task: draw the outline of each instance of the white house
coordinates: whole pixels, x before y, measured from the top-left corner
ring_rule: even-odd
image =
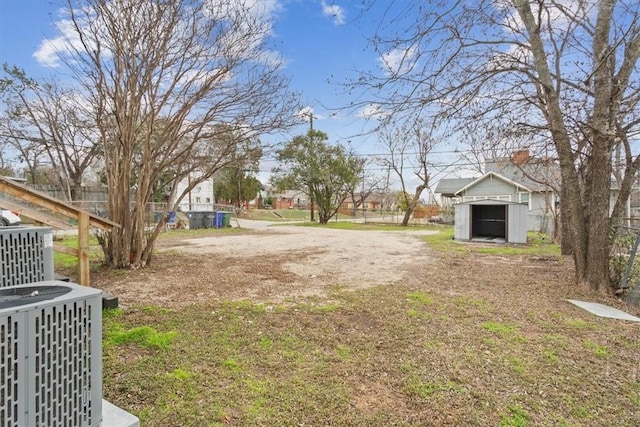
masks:
[[[208,212],[215,211],[214,181],[212,177],[195,186],[180,202],[178,209],[182,211],[204,211]],[[192,172],[190,176],[180,181],[177,185],[176,194],[181,194],[188,188],[191,179],[196,177],[196,173]]]

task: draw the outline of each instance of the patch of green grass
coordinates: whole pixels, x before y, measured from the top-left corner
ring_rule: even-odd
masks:
[[[417,375],[412,375],[407,379],[405,381],[405,386],[404,390],[407,395],[420,397],[422,399],[430,399],[434,394],[442,392],[451,392],[460,393],[465,390],[459,385],[453,382],[449,381],[443,383],[437,382],[429,382],[425,381]]]
[[[503,339],[507,339],[513,342],[522,343],[526,343],[526,338],[518,333],[518,329],[516,326],[510,325],[506,323],[495,322],[489,321],[481,324],[481,327],[486,330],[495,334]]]
[[[462,242],[454,240],[454,230],[452,226],[438,228],[439,233],[426,235],[423,238],[431,249],[441,252],[470,252],[488,254],[515,255],[532,255],[550,257],[560,257],[560,250],[559,245],[553,243],[548,239],[544,239],[540,237],[540,233],[529,233],[529,242],[525,245],[498,244],[492,245],[482,245],[471,242]]]
[[[181,381],[188,380],[194,377],[193,373],[186,370],[180,368],[176,368],[171,372],[166,374],[167,378],[169,378]]]
[[[516,356],[511,355],[506,358],[509,363],[514,372],[515,372],[519,375],[524,375],[526,372],[526,368],[525,363],[521,358]]]
[[[584,347],[588,349],[596,356],[602,358],[608,358],[612,356],[607,347],[608,346],[600,345],[590,340],[585,340],[583,343]]]
[[[167,349],[177,334],[174,331],[162,333],[148,326],[135,327],[127,330],[118,324],[113,324],[106,332],[106,336],[104,342],[104,346],[113,345],[120,345],[134,343],[146,348]]]
[[[509,406],[507,409],[507,413],[502,415],[499,425],[501,427],[526,427],[528,423],[530,417],[527,411],[517,404],[516,406]]]
[[[566,326],[573,328],[577,330],[589,330],[594,328],[594,324],[593,324],[582,319],[565,318],[563,321]]]
[[[445,227],[438,232],[424,236],[422,238],[432,250],[440,252],[454,252],[463,253],[468,251],[468,245],[458,242],[454,240],[454,232],[453,227]]]
[[[394,224],[370,223],[366,223],[347,221],[330,221],[326,224],[322,224],[307,222],[295,224],[301,226],[321,227],[326,228],[344,230],[378,231],[389,231],[391,232],[402,231],[431,230],[435,227],[427,225],[423,226],[405,226]]]
[[[76,256],[70,255],[60,252],[54,251],[54,268],[57,270],[67,270],[76,271],[78,264],[78,259]],[[101,266],[104,260],[101,248],[95,236],[91,236],[89,242],[89,254],[90,270],[93,271]],[[78,248],[78,236],[68,235],[60,239],[56,239],[56,243],[69,248],[76,249]]]
[[[552,350],[546,350],[545,353],[546,358],[553,364],[557,364],[559,361],[560,360],[556,352],[557,351],[550,349]]]
[[[341,360],[346,361],[352,358],[352,351],[349,347],[342,345],[338,345],[336,348],[336,352],[338,356]]]
[[[636,407],[640,408],[640,393],[630,393],[626,395],[630,400]]]
[[[233,358],[226,358],[228,359],[224,360],[223,365],[232,372],[236,373],[241,371],[242,369],[238,361]]]
[[[266,337],[263,337],[259,342],[260,347],[264,349],[269,349],[272,347],[273,343],[273,342],[270,338]]]
[[[102,314],[103,320],[114,319],[115,319],[123,315],[123,310],[119,308],[114,308],[116,309],[106,309],[102,311]]]
[[[310,219],[310,211],[299,209],[281,209],[277,210],[273,209],[250,209],[242,212],[241,218],[246,219],[265,221],[301,221]]]
[[[406,295],[407,299],[417,305],[423,305],[425,306],[430,305],[434,302],[433,301],[432,297],[427,294],[423,292],[412,292]]]
[[[585,406],[579,405],[577,405],[572,407],[571,412],[572,416],[573,416],[580,419],[584,419],[589,417],[589,410]]]
[[[432,304],[433,304],[433,298],[425,292],[420,292],[414,291],[406,295],[407,300],[412,304],[412,307],[407,310],[407,315],[411,318],[416,318],[427,319],[432,315],[423,308]]]
[[[459,296],[454,299],[454,304],[459,307],[470,307],[483,308],[487,308],[488,306],[487,302],[481,299],[476,298],[464,295],[466,296]]]
[[[142,307],[142,311],[148,314],[154,314],[163,315],[170,314],[172,311],[170,309],[163,307],[155,306],[151,306],[150,305]]]
[[[488,331],[504,337],[513,335],[517,331],[517,327],[508,324],[496,322],[488,321],[490,322],[485,322],[481,324],[482,328]]]

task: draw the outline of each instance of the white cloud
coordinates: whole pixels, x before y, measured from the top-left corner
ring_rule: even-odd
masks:
[[[384,54],[378,59],[384,71],[389,75],[398,75],[410,71],[414,63],[414,59],[416,52],[415,46],[411,48],[405,49],[396,48]]]
[[[553,27],[555,31],[566,30],[573,23],[596,16],[598,2],[591,0],[586,1],[564,0],[559,0],[542,5],[543,9],[541,9],[539,4],[532,2],[531,7],[534,18],[540,19],[541,30],[548,31],[549,24]],[[518,14],[514,9],[511,0],[493,0],[493,5],[497,10],[511,13],[505,13],[504,27],[509,29],[513,32],[521,33],[524,29],[524,25]]]
[[[245,0],[244,4],[248,9],[261,16],[273,16],[278,12],[282,10],[281,1],[277,0]]]
[[[322,3],[322,11],[324,16],[331,17],[335,25],[343,25],[345,22],[345,16],[344,9],[340,6],[334,4],[328,5],[325,0],[322,0],[321,5]]]
[[[32,55],[39,63],[46,66],[55,67],[59,66],[61,62],[60,57],[65,54],[70,53],[77,48],[81,48],[81,41],[70,20],[63,19],[55,23],[58,34],[58,37],[43,40],[36,51]]]
[[[58,35],[57,37],[42,40],[33,56],[38,62],[44,65],[54,67],[61,65],[61,58],[67,54],[72,55],[78,51],[84,50],[77,32],[65,9],[60,9],[57,14],[61,17],[55,24]],[[253,45],[258,46],[263,40],[271,34],[271,19],[282,10],[282,0],[235,0],[231,1],[225,0],[209,0],[211,6],[210,13],[222,13],[223,17],[230,16],[225,14],[233,11],[240,13],[248,12],[254,17],[263,22],[265,26],[262,31],[255,35],[252,41]],[[277,52],[268,52],[262,57],[265,61],[274,63],[282,61]],[[80,25],[94,25],[92,19],[84,13],[77,11],[79,21],[86,20],[86,22],[80,22]],[[233,46],[234,41],[232,32],[226,37],[220,37],[220,42],[228,41]],[[102,45],[102,52],[108,55],[107,48]],[[153,1],[146,4],[153,6]],[[239,25],[247,24],[240,21]]]
[[[367,119],[383,119],[390,116],[390,112],[385,110],[380,104],[373,103],[366,106],[359,110],[356,114],[357,117]]]
[[[295,114],[295,116],[306,122],[310,121],[310,120],[312,116],[314,120],[317,119],[324,119],[325,117],[314,112],[314,111],[313,107],[309,106],[305,106],[299,111]]]

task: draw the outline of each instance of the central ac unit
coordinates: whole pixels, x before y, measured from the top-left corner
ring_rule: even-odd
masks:
[[[44,281],[25,285],[0,288],[0,427],[48,427],[52,426],[85,427],[100,426],[102,417],[102,334],[101,291],[65,282],[55,281]]]
[[[53,235],[51,229],[46,227],[1,227],[0,232],[0,287],[12,286],[54,279],[53,248]]]

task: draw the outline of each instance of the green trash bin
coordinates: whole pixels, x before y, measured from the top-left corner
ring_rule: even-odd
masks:
[[[222,212],[223,216],[222,223],[222,227],[231,227],[231,222],[230,224],[231,218],[231,213],[229,212]]]

